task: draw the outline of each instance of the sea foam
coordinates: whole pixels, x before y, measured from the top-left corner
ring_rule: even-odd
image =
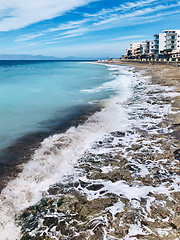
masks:
[[[50,185],[63,181],[63,176],[67,174],[72,174],[74,170],[73,166],[82,155],[91,147],[94,142],[102,140],[108,133],[115,131],[127,131],[128,127],[128,114],[126,108],[124,107],[125,103],[131,95],[131,85],[135,84],[136,78],[126,67],[111,67],[110,65],[109,70],[113,72],[116,69],[116,79],[102,85],[95,89],[94,91],[109,88],[117,89],[116,91],[116,95],[112,95],[109,99],[102,101],[102,110],[93,114],[85,123],[76,127],[72,127],[63,134],[58,134],[48,137],[41,143],[41,147],[37,149],[29,162],[24,164],[22,173],[20,173],[16,179],[8,183],[7,187],[2,192],[0,198],[0,214],[1,218],[0,223],[0,239],[5,240],[14,240],[20,238],[20,229],[15,224],[15,217],[24,209],[38,202],[46,191]],[[117,74],[118,70],[121,75]]]

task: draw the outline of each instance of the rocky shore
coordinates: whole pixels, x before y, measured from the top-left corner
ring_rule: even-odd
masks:
[[[134,90],[134,94],[124,106],[129,114],[129,130],[125,132],[112,132],[100,141],[94,143],[92,149],[87,151],[75,166],[75,173],[70,176],[65,176],[63,182],[50,187],[47,193],[44,193],[44,198],[37,204],[25,210],[16,220],[17,224],[22,230],[21,240],[39,239],[54,240],[116,240],[120,239],[173,240],[180,239],[180,194],[179,190],[180,180],[180,136],[179,132],[180,128],[180,68],[172,66],[131,63],[121,63],[134,68],[130,69],[138,80]]]

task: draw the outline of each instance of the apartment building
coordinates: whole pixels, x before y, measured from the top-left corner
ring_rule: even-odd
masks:
[[[154,52],[154,46],[155,42],[151,40],[147,40],[146,43],[146,52],[148,55],[152,55]]]
[[[155,40],[154,38],[155,45],[154,43],[154,53],[157,54],[161,54],[165,52],[170,52],[175,50],[176,51],[180,51],[180,30],[165,30],[161,33],[157,34],[154,35]]]
[[[129,48],[126,51],[126,55],[124,55],[128,58],[137,58],[145,59],[149,58],[158,59],[162,59],[166,58],[166,59],[179,57],[180,53],[180,30],[165,30],[161,33],[157,34],[154,35],[154,40],[149,40],[139,43],[131,43]]]
[[[141,43],[131,43],[130,45],[130,49],[132,56],[136,56],[136,55],[140,54],[140,47]]]
[[[146,55],[147,53],[147,42],[142,42],[140,45],[140,54],[142,55]]]

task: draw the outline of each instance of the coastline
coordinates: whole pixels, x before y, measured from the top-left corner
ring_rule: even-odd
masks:
[[[179,124],[174,124],[174,112],[178,110],[178,78],[175,89],[171,78],[164,85],[164,77],[159,78],[155,71],[151,72],[146,66],[141,67],[130,65],[134,67],[128,69],[131,77],[134,93],[127,102],[122,104],[129,116],[128,120],[129,128],[123,131],[120,127],[119,131],[114,130],[103,138],[96,141],[91,148],[87,150],[75,164],[73,174],[65,174],[63,181],[50,186],[47,192],[43,192],[43,197],[38,203],[24,209],[21,215],[16,215],[16,224],[22,231],[21,240],[29,239],[56,239],[69,240],[123,239],[174,240],[179,238],[179,216],[180,212],[179,205],[178,179],[179,169],[179,151],[180,145],[177,134],[173,134],[179,129]],[[44,152],[47,157],[53,155],[59,156],[61,145],[54,138],[56,144],[48,147]],[[93,126],[97,125],[97,118],[93,118],[86,123],[92,122]],[[81,150],[79,144],[82,140],[75,145]],[[157,72],[161,75],[162,73],[158,67]],[[80,133],[83,128],[79,127]],[[10,185],[10,189],[14,187]]]
[[[163,86],[175,87],[174,91],[180,93],[180,69],[177,65],[173,65],[156,62],[150,63],[152,62],[147,62],[119,61],[115,62],[111,61],[103,62],[103,64],[104,64],[125,65],[134,67],[138,71],[145,71],[144,76],[148,75],[152,76],[151,81],[153,84],[157,84]],[[179,140],[180,140],[180,96],[176,96],[169,100],[172,105],[172,108],[174,112],[178,112],[170,116],[169,116],[174,132],[174,134],[172,133],[173,136]]]
[[[37,204],[32,207],[26,209],[17,221],[24,230],[21,240],[27,239],[31,239],[31,231],[35,232],[35,237],[43,238],[51,236],[61,236],[61,239],[70,239],[74,240],[87,239],[93,240],[100,239],[129,239],[174,240],[179,238],[180,220],[179,198],[180,194],[178,190],[179,178],[179,151],[180,147],[179,136],[179,122],[178,118],[179,104],[179,68],[177,73],[176,69],[169,67],[133,64],[126,64],[134,67],[131,71],[138,77],[143,79],[136,88],[141,96],[142,102],[133,104],[131,100],[126,107],[130,113],[130,121],[133,127],[128,131],[124,133],[119,131],[115,132],[95,144],[94,150],[86,153],[78,162],[75,166],[76,172],[75,176],[66,176],[62,184],[56,184],[50,187],[46,196]],[[34,219],[30,218],[33,211]],[[146,87],[142,87],[144,81]],[[41,223],[38,225],[38,218]],[[108,149],[103,152],[102,149]],[[137,125],[137,120],[140,121]]]
[[[33,132],[24,136],[20,138],[13,144],[3,150],[0,156],[0,169],[1,167],[0,176],[0,193],[6,186],[9,182],[17,178],[18,174],[23,171],[23,165],[30,161],[35,151],[41,146],[41,142],[46,138],[52,135],[57,134],[63,133],[71,127],[76,127],[80,124],[82,124],[92,115],[96,112],[101,108],[98,106],[76,106],[77,112],[73,114],[70,108],[66,110],[71,113],[65,117],[67,118],[61,119],[63,118],[57,119],[57,118],[50,121],[50,123],[47,122],[47,130],[45,131]]]

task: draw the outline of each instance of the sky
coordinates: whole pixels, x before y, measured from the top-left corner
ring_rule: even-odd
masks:
[[[154,34],[170,29],[180,29],[180,0],[175,1],[173,0],[108,0],[29,0],[0,0],[0,54],[25,54],[53,56],[62,58],[70,56],[83,57],[118,57],[122,55],[131,42],[139,42],[152,39]]]

